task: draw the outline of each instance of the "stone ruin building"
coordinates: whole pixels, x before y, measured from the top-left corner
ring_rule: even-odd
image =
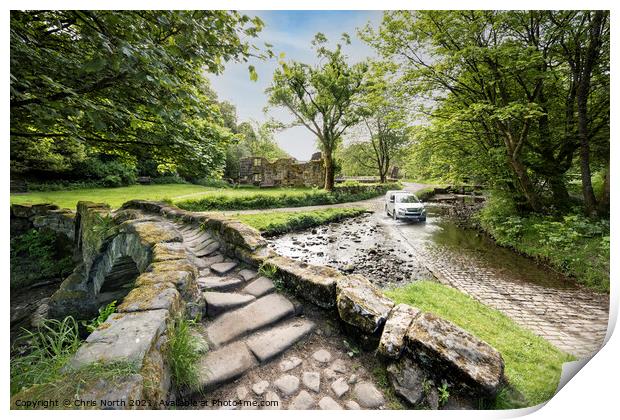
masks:
[[[280,186],[303,187],[322,186],[324,183],[324,170],[321,152],[316,152],[312,156],[310,161],[304,162],[300,162],[293,158],[280,158],[274,161],[270,161],[262,157],[251,157],[240,159],[239,184],[251,184],[264,187]]]

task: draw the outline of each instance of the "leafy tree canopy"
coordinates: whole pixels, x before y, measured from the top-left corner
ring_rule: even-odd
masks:
[[[264,24],[259,19],[229,11],[21,11],[11,13],[11,68],[10,91],[11,121],[11,169],[18,172],[34,170],[63,170],[88,153],[101,153],[135,159],[147,149],[152,158],[162,164],[174,165],[187,176],[203,176],[219,172],[224,162],[226,145],[233,135],[225,125],[220,108],[211,96],[204,73],[220,73],[228,60],[246,61],[249,57],[262,54],[246,39],[255,37]],[[251,76],[256,74],[250,66]]]

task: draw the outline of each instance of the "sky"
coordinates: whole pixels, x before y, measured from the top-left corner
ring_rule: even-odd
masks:
[[[332,45],[339,41],[343,32],[349,33],[352,44],[342,46],[351,63],[361,61],[369,57],[376,57],[374,50],[359,39],[356,34],[358,29],[370,22],[375,28],[379,25],[382,15],[381,11],[340,11],[334,10],[324,11],[312,10],[310,11],[247,11],[242,13],[252,16],[257,15],[264,21],[265,26],[254,43],[261,47],[266,43],[272,44],[276,58],[268,61],[251,60],[247,63],[228,63],[224,72],[220,75],[210,75],[211,82],[220,100],[226,100],[236,105],[239,122],[252,119],[260,123],[264,122],[271,118],[287,123],[293,120],[291,114],[282,109],[271,109],[266,115],[263,110],[267,104],[267,97],[264,92],[271,82],[273,73],[278,66],[278,55],[285,52],[285,61],[294,60],[310,64],[318,64],[315,52],[311,47],[311,42],[317,32],[321,32],[326,35]],[[306,127],[294,127],[275,133],[276,140],[282,149],[299,160],[309,160],[312,154],[318,150],[315,137]],[[254,82],[249,79],[248,65],[254,65],[258,74],[258,80]]]

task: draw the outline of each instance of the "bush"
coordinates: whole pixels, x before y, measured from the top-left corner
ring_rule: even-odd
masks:
[[[41,280],[66,277],[73,269],[72,248],[70,242],[54,232],[46,229],[39,230],[32,229],[24,234],[11,239],[10,248],[11,288],[24,287]]]
[[[491,235],[499,245],[506,246],[546,263],[568,275],[575,277],[578,282],[599,291],[609,291],[609,261],[610,255],[609,248],[610,228],[608,220],[589,219],[579,214],[556,216],[534,214],[524,215],[518,214],[512,200],[496,193],[491,196],[484,209],[477,214],[476,219],[480,227]]]
[[[230,188],[231,186],[229,183],[224,180],[220,179],[206,178],[201,178],[203,179],[194,180],[193,183],[199,185],[207,187],[218,188]]]
[[[191,329],[194,322],[186,320],[182,318],[177,318],[169,325],[167,334],[168,340],[165,348],[165,352],[171,369],[172,378],[176,386],[181,390],[185,392],[192,392],[198,390],[200,386],[200,381],[198,365],[198,361],[202,355],[208,350],[206,343],[202,343],[197,337],[192,334]]]
[[[168,175],[151,178],[151,182],[154,184],[189,184],[186,180],[182,178],[178,175],[174,174],[175,175]]]

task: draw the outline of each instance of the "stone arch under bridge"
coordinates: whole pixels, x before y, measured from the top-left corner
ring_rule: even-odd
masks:
[[[56,293],[50,298],[49,317],[60,318],[70,315],[80,319],[86,319],[96,315],[100,307],[114,300],[119,301],[132,290],[139,275],[153,269],[153,263],[185,259],[182,245],[183,237],[169,221],[131,209],[121,210],[114,213],[105,205],[86,202],[79,202],[76,217],[76,245],[82,260],[70,276],[65,279]]]

